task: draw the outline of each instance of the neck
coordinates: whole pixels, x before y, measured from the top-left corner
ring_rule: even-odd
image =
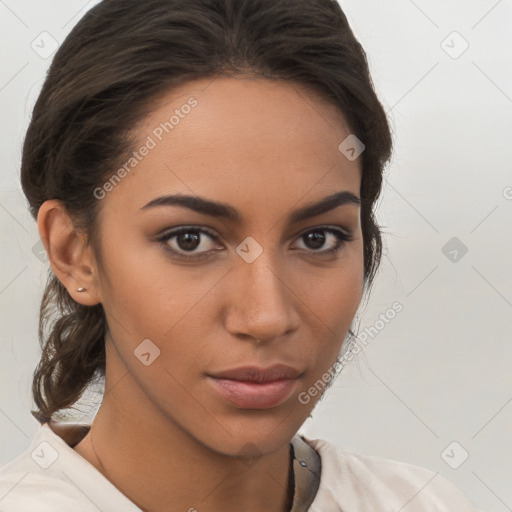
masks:
[[[186,432],[168,418],[148,407],[128,410],[124,403],[140,404],[145,402],[137,399],[136,385],[130,386],[131,375],[126,375],[122,385],[111,388],[106,384],[106,389],[112,389],[105,397],[88,434],[74,449],[94,466],[124,494],[140,508],[146,511],[218,511],[227,512],[243,510],[249,512],[265,510],[271,512],[287,512],[290,508],[289,495],[290,451],[289,444],[270,454],[249,458],[227,455],[213,450]]]

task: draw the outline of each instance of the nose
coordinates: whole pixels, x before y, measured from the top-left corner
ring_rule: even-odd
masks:
[[[298,299],[293,287],[290,271],[285,271],[282,265],[277,264],[269,250],[264,250],[260,256],[250,264],[241,258],[236,262],[235,267],[230,273],[228,288],[226,297],[226,308],[225,327],[228,332],[242,339],[256,339],[266,341],[281,337],[294,331],[299,327],[300,317],[297,309]]]

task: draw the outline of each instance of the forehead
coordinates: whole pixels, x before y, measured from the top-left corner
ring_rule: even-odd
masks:
[[[108,196],[109,203],[119,200],[127,207],[138,209],[155,197],[167,193],[195,194],[234,204],[258,204],[277,201],[284,205],[288,202],[295,204],[302,197],[309,199],[323,196],[342,189],[359,195],[360,175],[359,159],[350,161],[337,147],[351,134],[341,112],[318,95],[296,84],[260,79],[218,77],[189,82],[165,94],[152,104],[151,110],[133,131],[137,156],[125,161],[125,177]]]

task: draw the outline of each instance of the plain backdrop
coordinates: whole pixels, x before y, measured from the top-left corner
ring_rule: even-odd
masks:
[[[300,430],[307,436],[324,438],[350,450],[397,459],[430,468],[454,482],[482,511],[512,511],[511,459],[512,393],[511,363],[512,295],[512,58],[512,0],[370,0],[342,0],[341,4],[367,54],[375,86],[391,120],[395,145],[394,156],[388,168],[377,216],[385,234],[385,256],[368,305],[359,311],[360,332],[366,333],[366,345],[341,375]],[[2,48],[0,74],[0,200],[1,246],[0,303],[1,312],[0,465],[5,464],[28,446],[39,425],[32,416],[31,377],[39,355],[37,335],[38,310],[48,265],[38,252],[38,233],[19,185],[20,152],[31,109],[52,58],[34,44],[45,38],[46,53],[62,41],[84,12],[97,2],[80,0],[0,0],[0,35]],[[403,309],[387,322],[382,321],[395,302]]]

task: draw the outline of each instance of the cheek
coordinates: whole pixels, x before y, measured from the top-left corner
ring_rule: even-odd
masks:
[[[162,315],[162,309],[175,310],[179,303],[176,299],[174,303],[169,299],[174,295],[170,292],[177,284],[167,275],[162,275],[162,265],[155,261],[155,250],[148,244],[144,244],[127,236],[115,236],[123,230],[111,230],[113,234],[108,239],[108,243],[104,243],[103,258],[104,262],[102,271],[107,276],[106,283],[101,292],[103,305],[113,318],[112,329],[124,328],[123,337],[128,333],[137,337],[141,334],[149,337],[149,327],[153,335],[156,330],[161,330],[172,321],[167,315]]]
[[[329,270],[310,272],[302,279],[300,295],[306,306],[303,310],[303,320],[310,323],[311,343],[314,349],[311,361],[315,361],[315,373],[323,373],[333,364],[340,352],[342,344],[354,318],[362,298],[364,269],[362,244],[356,244],[335,267]]]
[[[227,270],[219,267],[215,270],[213,266],[208,270],[201,266],[192,267],[173,263],[157,243],[126,238],[118,239],[116,245],[113,238],[105,254],[105,272],[108,276],[108,287],[104,294],[105,298],[104,305],[111,317],[109,321],[113,335],[117,334],[116,339],[122,339],[127,352],[132,351],[143,339],[150,338],[160,349],[168,351],[170,345],[174,346],[181,339],[187,340],[202,339],[205,328],[204,317],[215,308],[211,298],[217,294],[215,289],[218,285],[222,286],[222,277]]]
[[[354,244],[332,268],[327,269],[323,268],[311,270],[303,275],[300,285],[301,289],[301,296],[305,298],[309,306],[326,324],[336,331],[343,326],[350,324],[357,310],[362,296],[364,267],[362,245],[354,240]]]

